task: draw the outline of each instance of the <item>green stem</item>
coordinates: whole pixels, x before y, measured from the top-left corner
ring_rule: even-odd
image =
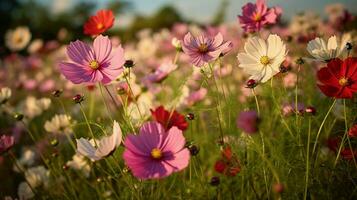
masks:
[[[317,145],[319,137],[321,133],[323,127],[329,115],[337,101],[335,98],[334,100],[328,111],[325,116],[321,124],[317,133],[317,134],[313,148],[312,155],[314,155]]]
[[[343,146],[344,148],[344,143],[347,136],[348,130],[347,112],[346,111],[346,101],[344,98],[343,102],[344,110],[345,126],[344,136],[343,137],[340,145],[339,148],[336,158],[334,162],[334,169],[336,166],[341,153]]]
[[[85,113],[81,103],[79,103],[80,107],[80,109],[85,120],[88,127],[90,133],[94,141],[96,147],[97,145],[97,143],[93,132],[90,124]]]
[[[135,97],[135,93],[134,95],[132,88],[128,79],[127,76],[124,76],[125,79],[128,85],[130,93],[131,93],[133,100],[138,110],[141,120],[143,119],[143,115],[142,114],[139,106],[137,101]]]
[[[110,113],[109,106],[108,106],[103,93],[102,86],[99,82],[100,93],[101,93],[102,100],[105,105],[107,112],[107,114],[113,123],[113,119]]]
[[[310,145],[311,131],[311,117],[309,117],[308,128],[308,139],[307,143],[306,158],[306,169],[305,182],[305,186],[304,199],[306,200],[307,198],[308,183],[309,179],[309,165],[310,167],[309,160]]]
[[[258,99],[254,88],[252,88],[252,93],[255,99],[256,106],[258,114],[259,117],[260,115],[260,108]]]

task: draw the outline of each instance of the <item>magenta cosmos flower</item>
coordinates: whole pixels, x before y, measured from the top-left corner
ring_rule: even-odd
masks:
[[[0,138],[0,154],[1,154],[9,150],[14,144],[14,137],[12,136],[2,135]]]
[[[245,133],[250,134],[256,133],[258,130],[258,124],[259,120],[258,115],[256,111],[252,110],[253,111],[242,111],[239,115],[237,119],[237,127],[244,131]]]
[[[181,130],[176,127],[173,127],[166,132],[164,128],[159,122],[147,122],[142,126],[138,135],[128,135],[125,140],[124,144],[126,149],[125,150],[123,156],[125,163],[130,169],[135,177],[142,179],[157,179],[166,177],[173,173],[181,170],[187,167],[189,163],[190,155],[189,150],[183,146],[185,146],[185,138],[184,138]]]
[[[202,66],[207,63],[216,59],[220,56],[221,53],[224,54],[228,52],[232,47],[232,43],[230,41],[226,42],[223,41],[223,37],[221,33],[219,33],[213,38],[201,35],[197,37],[192,37],[191,33],[187,33],[184,38],[184,39],[182,43],[182,48],[185,54],[187,54],[190,58],[190,62],[196,66]]]
[[[92,47],[83,42],[78,40],[74,42],[71,42],[67,48],[67,54],[72,62],[62,62],[59,64],[60,70],[65,77],[72,82],[76,84],[83,83],[88,83],[101,82],[106,85],[119,76],[123,70],[123,66],[125,62],[124,55],[124,49],[120,46],[113,50],[111,42],[107,36],[100,35],[94,39],[93,46]]]
[[[246,33],[247,32],[252,32],[259,31],[263,26],[277,23],[282,13],[282,9],[279,7],[268,8],[266,4],[265,0],[256,0],[256,4],[250,3],[248,3],[242,7],[242,16],[238,16],[239,22]]]

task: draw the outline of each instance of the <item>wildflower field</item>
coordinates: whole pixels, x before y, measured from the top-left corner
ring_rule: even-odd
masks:
[[[308,11],[284,18],[284,9],[272,1],[254,0],[236,9],[237,20],[229,24],[223,20],[214,23],[202,24],[185,21],[175,21],[165,26],[141,28],[134,32],[124,29],[118,32],[113,26],[121,20],[111,8],[99,7],[78,24],[79,30],[64,26],[54,30],[56,37],[48,39],[50,32],[38,33],[35,25],[16,23],[4,30],[0,53],[0,199],[229,199],[357,199],[357,56],[357,17],[339,2],[320,8],[324,16]]]

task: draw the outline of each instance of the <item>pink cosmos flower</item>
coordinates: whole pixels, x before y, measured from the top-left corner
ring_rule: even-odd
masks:
[[[123,66],[125,62],[124,55],[124,49],[120,46],[113,50],[111,42],[107,36],[98,35],[100,36],[96,37],[93,43],[93,48],[85,43],[78,40],[74,42],[71,42],[67,49],[67,54],[72,62],[61,62],[59,66],[62,73],[66,78],[75,84],[84,83],[102,82],[103,84],[107,84],[119,76],[123,70]]]
[[[181,170],[187,167],[189,163],[190,155],[189,150],[183,146],[185,146],[185,138],[184,138],[181,130],[176,127],[173,127],[166,132],[164,128],[159,122],[147,122],[142,126],[138,135],[128,135],[125,140],[124,144],[126,148],[123,155],[125,163],[131,170],[134,176],[140,179],[157,179],[166,177],[173,173]]]
[[[187,105],[191,106],[196,103],[203,100],[206,96],[208,92],[206,88],[200,88],[199,90],[191,92],[187,98],[186,97],[186,101]]]
[[[14,144],[14,137],[12,136],[2,135],[0,138],[0,154],[2,154],[4,152],[8,151]]]
[[[282,13],[282,9],[279,7],[268,8],[266,4],[265,0],[256,0],[256,4],[250,3],[248,3],[242,7],[242,15],[238,17],[239,22],[246,33],[247,32],[252,32],[259,31],[263,26],[277,23]]]
[[[225,54],[226,53],[232,48],[232,44],[230,41],[226,42],[223,41],[223,37],[222,34],[218,33],[214,38],[206,37],[208,36],[201,35],[197,37],[192,37],[191,33],[187,33],[184,38],[183,42],[182,43],[182,48],[185,54],[187,54],[190,58],[190,62],[196,66],[200,67],[207,63],[216,59],[220,56],[221,53]]]
[[[294,73],[287,73],[286,77],[285,75],[283,79],[283,84],[285,88],[291,88],[295,86],[297,81],[297,75]]]
[[[151,83],[158,83],[164,80],[172,71],[176,70],[177,66],[170,61],[171,62],[165,62],[160,65],[153,73],[149,74],[143,78],[145,79],[143,80],[144,84],[148,85]]]

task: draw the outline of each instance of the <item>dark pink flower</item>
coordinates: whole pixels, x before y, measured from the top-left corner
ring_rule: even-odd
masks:
[[[185,54],[187,54],[190,58],[190,62],[196,66],[200,67],[207,63],[216,59],[222,54],[224,54],[228,52],[232,47],[232,43],[230,41],[226,42],[223,41],[223,36],[219,33],[213,38],[202,35],[195,37],[192,36],[191,33],[187,33],[184,38],[183,42],[182,43],[182,48]]]
[[[248,3],[242,7],[242,15],[238,16],[239,22],[246,33],[247,32],[254,32],[258,31],[263,27],[266,25],[275,24],[279,19],[282,13],[282,9],[279,7],[268,8],[266,4],[265,0],[256,0],[256,4],[250,3]]]
[[[244,111],[240,113],[237,120],[237,127],[241,129],[246,133],[248,134],[252,134],[258,131],[258,115],[256,111]]]
[[[59,66],[62,73],[67,79],[76,84],[83,83],[88,83],[101,82],[106,85],[119,76],[123,70],[123,66],[125,62],[124,55],[124,49],[120,46],[113,50],[111,42],[107,36],[98,35],[95,39],[92,47],[83,42],[79,41],[71,42],[67,49],[67,54],[72,62],[61,62]]]
[[[188,166],[190,157],[190,152],[185,146],[186,142],[181,130],[176,127],[173,127],[166,132],[164,128],[159,122],[147,122],[142,126],[138,135],[129,134],[126,138],[124,144],[126,149],[125,150],[123,156],[125,163],[130,169],[135,177],[142,179],[157,179],[166,177],[175,172],[182,170]]]
[[[14,138],[13,136],[3,135],[0,138],[0,154],[1,154],[9,150],[14,144]]]

